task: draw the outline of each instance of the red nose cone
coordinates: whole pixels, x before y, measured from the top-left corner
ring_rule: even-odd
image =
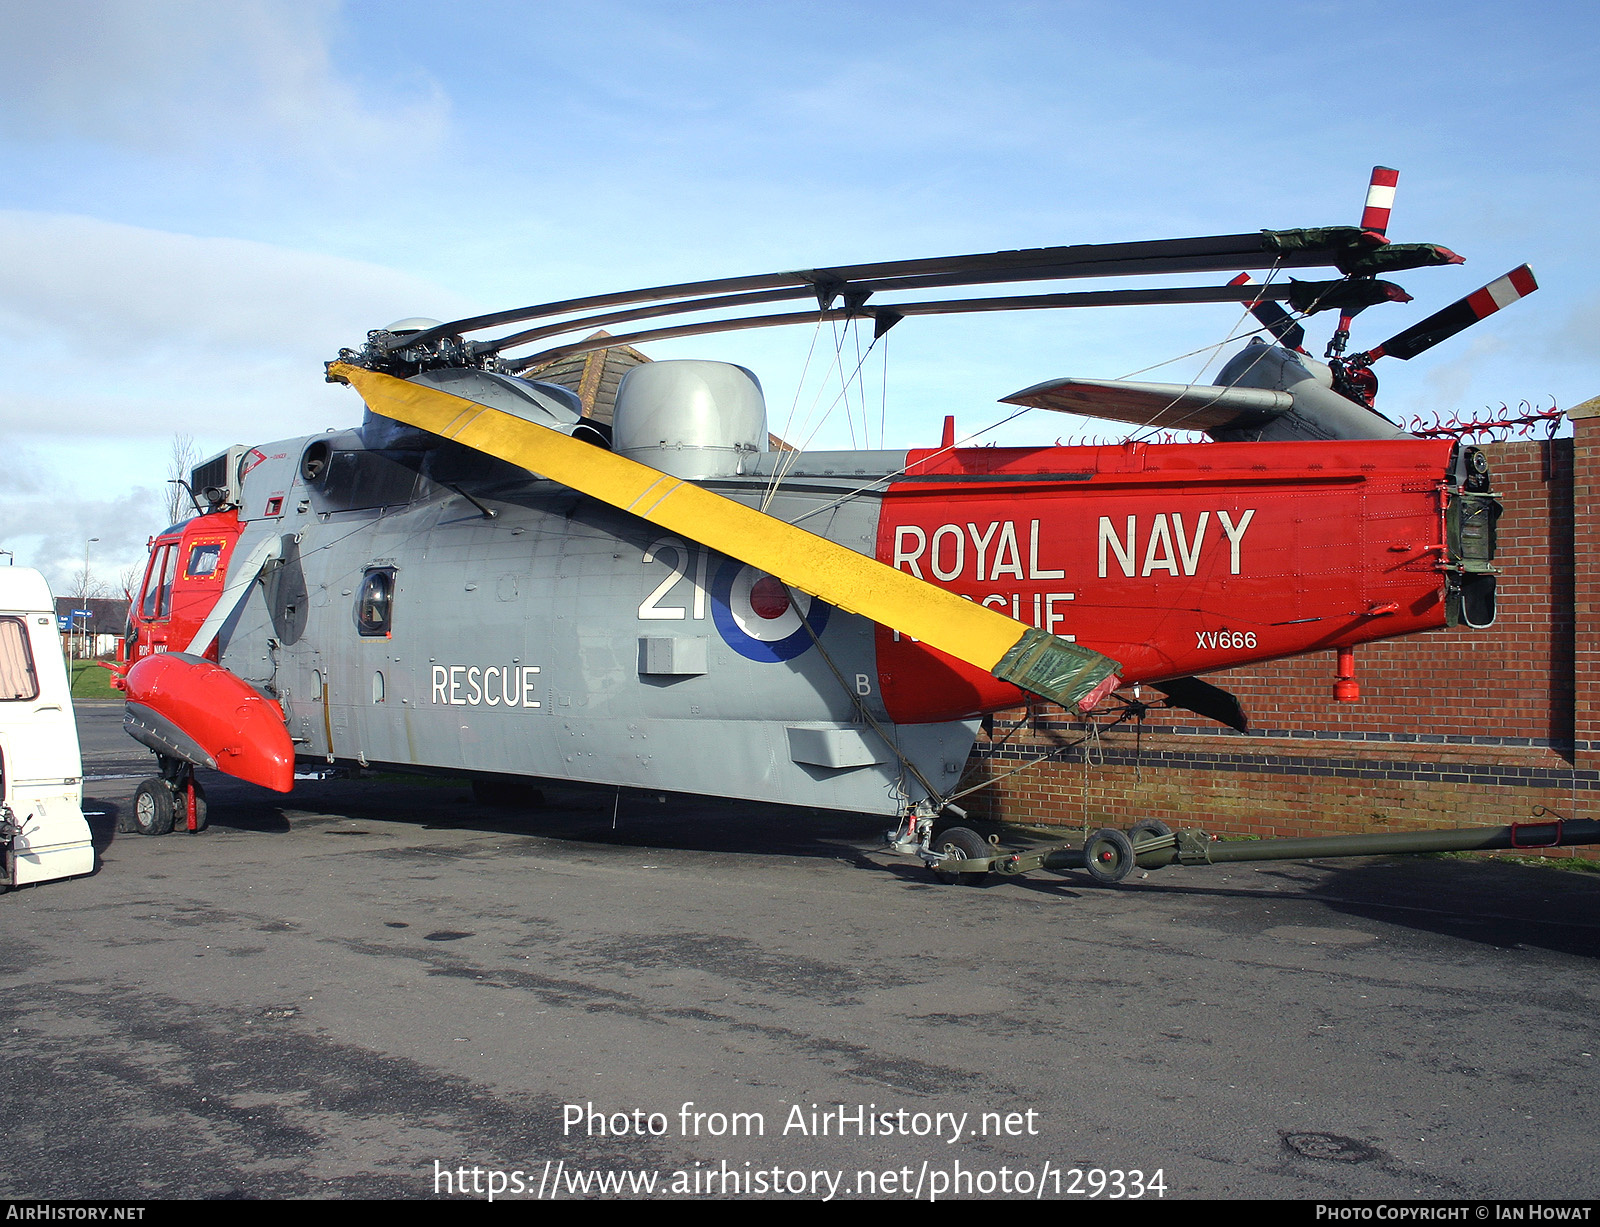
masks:
[[[126,686],[128,701],[147,707],[171,723],[213,758],[219,771],[282,792],[292,790],[294,750],[280,710],[242,680],[212,662],[182,653],[162,653],[142,658],[128,671]]]

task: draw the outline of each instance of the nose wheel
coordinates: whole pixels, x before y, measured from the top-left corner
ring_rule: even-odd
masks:
[[[135,832],[149,836],[162,835],[172,831],[175,809],[172,790],[164,779],[153,778],[142,781],[135,792],[132,805],[132,825]]]
[[[119,821],[119,830],[151,836],[163,835],[175,830],[198,833],[206,828],[208,820],[208,806],[204,788],[195,780],[192,767],[169,759],[161,759],[163,775],[142,781],[137,787],[128,815]]]

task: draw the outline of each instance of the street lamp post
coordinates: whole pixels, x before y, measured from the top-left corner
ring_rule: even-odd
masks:
[[[86,605],[91,594],[92,586],[90,567],[90,545],[99,541],[98,536],[85,539],[84,566],[81,598]],[[80,659],[87,659],[88,655],[86,640],[91,619],[85,616],[80,646],[83,650],[80,654]]]

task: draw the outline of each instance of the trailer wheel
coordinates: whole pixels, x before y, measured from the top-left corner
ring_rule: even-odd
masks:
[[[1131,841],[1135,846],[1150,839],[1170,836],[1173,832],[1169,825],[1159,818],[1144,818],[1133,824],[1128,833]]]
[[[954,860],[965,860],[990,857],[993,853],[991,846],[976,832],[966,827],[953,827],[942,832],[934,840],[935,850]],[[933,872],[939,880],[948,884],[976,885],[987,876],[987,871],[969,872],[946,872],[939,866],[935,866]]]
[[[1092,834],[1084,845],[1085,867],[1090,876],[1103,885],[1113,885],[1121,882],[1131,873],[1136,864],[1133,842],[1125,832],[1111,828],[1104,828]]]
[[[137,789],[132,802],[134,828],[138,833],[151,836],[169,833],[173,827],[175,806],[172,790],[162,778],[152,778],[141,782]]]

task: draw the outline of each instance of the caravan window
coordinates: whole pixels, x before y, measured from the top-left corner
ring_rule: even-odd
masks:
[[[21,617],[0,617],[0,702],[30,700],[38,698],[39,690],[25,622]]]

